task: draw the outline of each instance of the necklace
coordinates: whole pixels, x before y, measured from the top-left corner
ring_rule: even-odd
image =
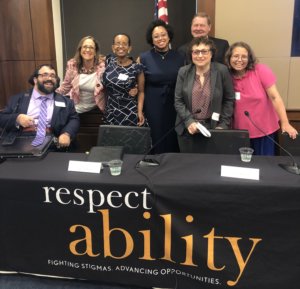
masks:
[[[167,51],[159,51],[154,48],[154,50],[162,59],[163,61],[165,59],[170,50],[169,48]]]
[[[87,69],[84,67],[83,67],[80,69],[80,73],[86,74],[90,74],[94,73],[95,69],[94,65],[93,67],[92,67],[88,69]]]

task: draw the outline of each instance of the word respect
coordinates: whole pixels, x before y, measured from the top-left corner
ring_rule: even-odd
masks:
[[[91,189],[83,190],[85,189],[75,188],[74,190],[70,190],[66,188],[59,188],[44,186],[46,187],[42,187],[44,194],[44,203],[53,203],[55,202],[64,205],[87,206],[87,213],[95,213],[100,207],[104,206],[112,208],[121,208],[123,205],[130,209],[136,209],[141,207],[146,210],[151,210],[150,201],[150,197],[151,193],[145,188],[142,192],[130,191],[126,193],[122,193],[119,191],[113,190],[106,193],[96,189]]]

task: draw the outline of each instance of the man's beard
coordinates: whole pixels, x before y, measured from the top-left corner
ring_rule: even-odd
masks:
[[[46,94],[50,94],[54,92],[57,87],[56,88],[56,83],[50,80],[45,81],[41,82],[39,81],[37,82],[38,90]],[[53,87],[48,87],[50,88],[45,87],[44,83],[45,84],[47,83],[52,83],[53,85]]]

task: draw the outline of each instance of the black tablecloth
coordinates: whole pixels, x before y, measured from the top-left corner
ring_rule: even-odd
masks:
[[[278,164],[291,161],[286,157],[264,157],[254,156],[251,163],[242,163],[237,155],[168,154],[156,156],[161,166],[135,169],[136,163],[142,158],[137,155],[125,155],[121,176],[113,177],[105,166],[100,174],[73,172],[68,171],[69,160],[85,160],[86,156],[82,154],[60,153],[50,153],[44,160],[8,160],[0,165],[0,270],[33,273],[116,283],[127,285],[178,288],[283,288],[296,289],[300,265],[300,255],[298,222],[300,215],[300,177],[283,170]],[[255,168],[260,169],[260,180],[251,180],[220,177],[221,165]]]

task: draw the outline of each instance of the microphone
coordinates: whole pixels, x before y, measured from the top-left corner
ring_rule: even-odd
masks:
[[[142,159],[143,160],[139,161],[136,165],[136,168],[154,166],[159,166],[160,164],[156,159],[150,158],[146,158],[148,154],[164,140],[175,128],[185,121],[191,116],[192,116],[201,112],[201,109],[199,109],[194,112],[195,113],[191,113],[186,117],[182,119],[174,126],[169,129],[164,135],[155,142],[145,154]]]
[[[245,116],[247,117],[254,126],[256,128],[275,144],[281,149],[289,156],[292,161],[292,165],[288,164],[279,164],[280,167],[289,172],[295,174],[300,175],[300,168],[298,164],[296,162],[292,154],[288,151],[276,141],[268,135],[254,123],[248,111],[244,111]]]

